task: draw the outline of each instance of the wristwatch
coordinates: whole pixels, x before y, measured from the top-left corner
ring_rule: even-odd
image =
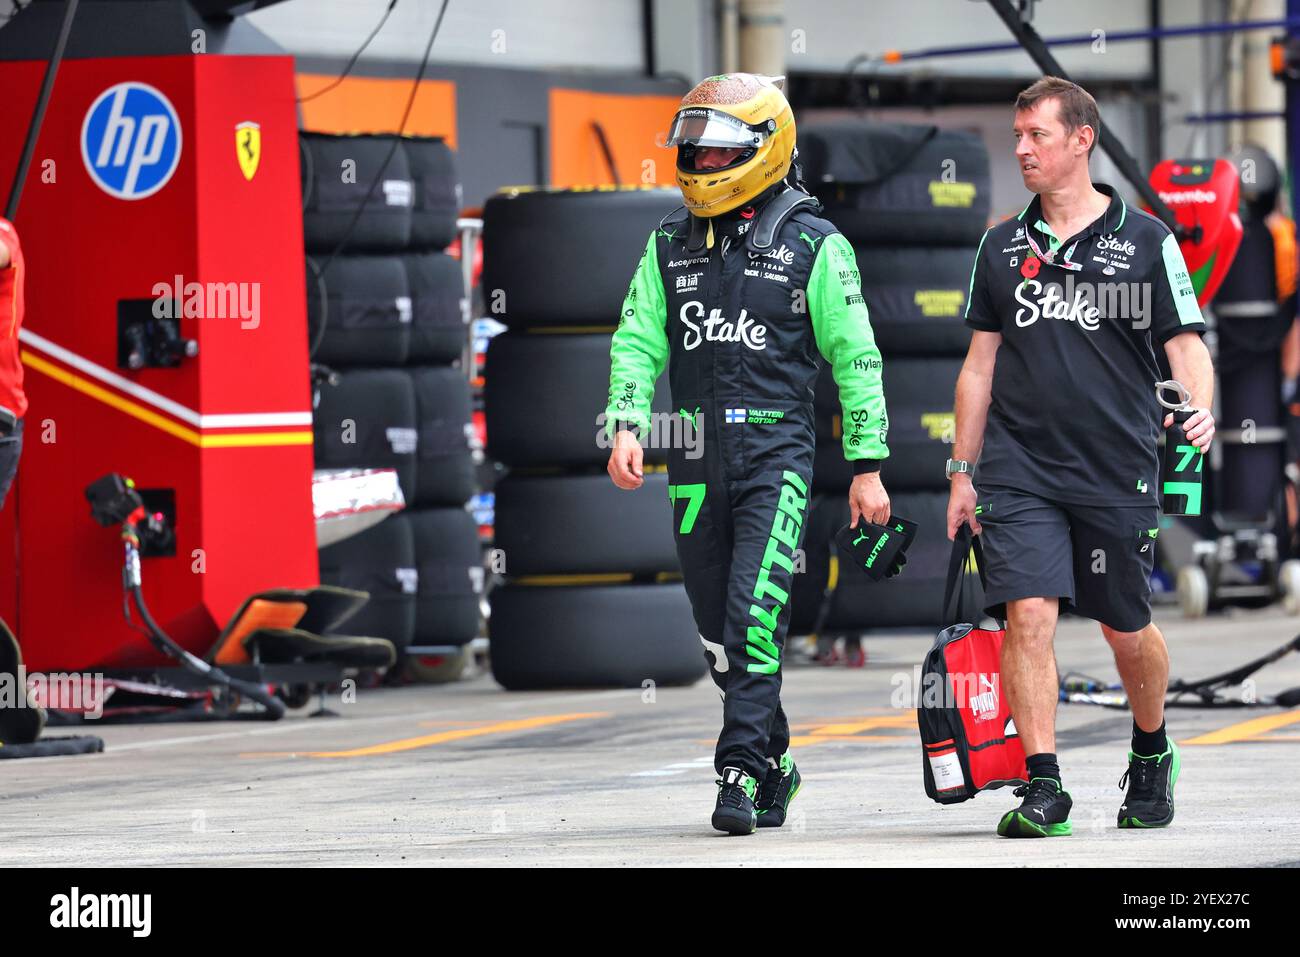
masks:
[[[969,474],[972,470],[972,466],[970,462],[962,460],[947,459],[945,472],[946,476],[950,481],[954,474]]]

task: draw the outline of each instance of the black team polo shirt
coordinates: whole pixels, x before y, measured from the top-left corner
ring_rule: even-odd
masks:
[[[1203,333],[1206,329],[1183,257],[1173,234],[1159,219],[1127,206],[1109,185],[1094,186],[1112,199],[1105,213],[1077,235],[1060,242],[1043,219],[1038,196],[1017,216],[988,229],[981,242],[972,275],[964,321],[973,329],[1001,333],[984,442],[974,474],[976,486],[1007,486],[1067,504],[1132,506],[1158,503],[1157,442],[1165,411],[1157,402],[1154,383],[1160,378],[1153,348],[1183,332]]]

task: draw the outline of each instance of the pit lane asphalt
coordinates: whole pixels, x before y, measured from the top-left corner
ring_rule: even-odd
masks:
[[[715,834],[708,825],[713,799],[712,741],[721,719],[718,697],[707,679],[690,688],[506,693],[485,674],[451,685],[358,691],[355,703],[328,701],[339,718],[308,718],[315,704],[276,723],[237,722],[86,727],[106,741],[105,754],[0,762],[0,863],[8,865],[383,865],[584,865],[1256,866],[1300,863],[1300,709],[1170,709],[1167,726],[1184,751],[1175,824],[1160,832],[1115,829],[1130,726],[1127,712],[1063,703],[1058,711],[1058,746],[1066,787],[1074,797],[1072,837],[1014,842],[994,835],[997,819],[1015,801],[1007,790],[984,793],[960,806],[940,807],[924,797],[914,711],[890,705],[895,689],[909,682],[932,637],[916,632],[869,639],[866,669],[787,666],[783,694],[804,784],[786,827],[740,838]],[[1300,622],[1275,608],[1186,622],[1170,609],[1156,613],[1170,646],[1174,677],[1199,678],[1231,668],[1282,645],[1300,630]],[[1057,635],[1058,666],[1116,680],[1113,664],[1096,624],[1068,618]],[[1255,676],[1260,696],[1300,685],[1300,655],[1293,654]]]

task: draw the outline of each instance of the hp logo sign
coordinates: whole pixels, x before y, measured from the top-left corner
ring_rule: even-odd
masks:
[[[166,96],[154,87],[138,82],[123,82],[107,89],[94,101],[83,121],[80,144],[83,161],[90,176],[102,190],[120,199],[137,200],[153,195],[169,181],[178,165],[182,147],[181,127],[175,110]]]

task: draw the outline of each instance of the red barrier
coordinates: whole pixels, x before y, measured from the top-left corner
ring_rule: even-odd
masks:
[[[144,588],[155,617],[184,648],[202,655],[243,598],[266,587],[306,587],[318,583],[311,499],[312,445],[303,275],[301,193],[292,59],[288,57],[201,55],[64,61],[37,146],[17,219],[28,266],[23,354],[30,405],[17,487],[17,536],[12,501],[0,519],[0,559],[0,615],[14,623],[29,670],[81,670],[162,662],[161,656],[122,619],[120,542],[92,521],[82,491],[93,480],[112,470],[130,475],[141,489],[174,490],[176,554],[143,561]],[[178,331],[198,344],[198,355],[172,368],[129,369],[119,362],[119,312],[142,314],[177,294],[184,306]],[[14,175],[31,105],[37,97],[43,62],[0,62],[0,84],[11,107],[0,114],[0,183]]]

